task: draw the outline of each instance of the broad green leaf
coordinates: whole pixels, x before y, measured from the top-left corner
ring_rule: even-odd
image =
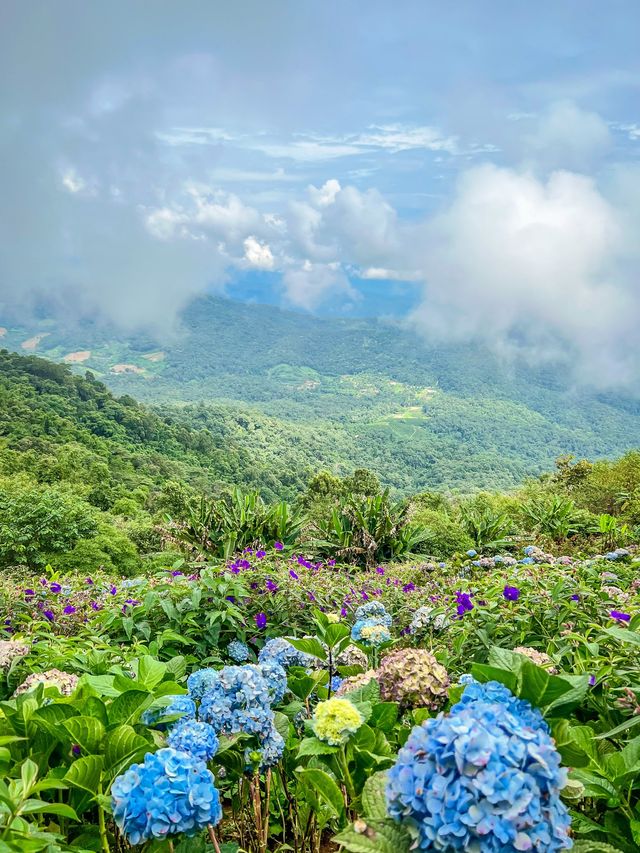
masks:
[[[73,808],[65,804],[47,802],[36,799],[28,799],[23,804],[20,810],[21,814],[54,814],[62,816],[72,820],[78,821],[79,819]]]
[[[396,824],[386,822],[382,824],[375,823],[371,826],[365,825],[362,831],[356,832],[354,828],[347,829],[334,836],[333,840],[341,845],[351,853],[409,853],[411,846],[411,839],[406,830]]]
[[[88,792],[93,796],[97,793],[100,782],[104,761],[102,756],[89,755],[78,759],[71,765],[64,778],[69,784]]]
[[[327,661],[327,651],[317,638],[293,639],[289,638],[289,642],[298,650],[304,652],[322,660]]]
[[[150,743],[130,726],[125,724],[118,727],[107,733],[104,743],[104,766],[110,778],[114,778],[128,765],[148,751],[153,751]]]
[[[385,790],[387,779],[387,773],[383,771],[375,773],[368,778],[365,783],[362,792],[361,799],[364,817],[371,820],[383,820],[388,817]]]
[[[163,679],[167,669],[167,665],[157,660],[148,654],[139,659],[138,665],[137,676],[139,682],[150,690],[157,686]]]
[[[475,679],[481,682],[496,681],[503,684],[515,693],[517,682],[517,678],[515,673],[496,667],[483,664],[473,664],[471,668],[471,673]]]
[[[315,737],[310,737],[303,739],[299,746],[297,752],[298,757],[317,755],[331,754],[336,752],[338,748],[322,741]]]
[[[116,697],[111,704],[108,709],[109,720],[111,724],[119,724],[130,723],[136,721],[145,709],[146,710],[153,702],[153,695],[146,691],[137,689],[132,689]]]
[[[94,717],[87,716],[71,717],[63,724],[71,739],[74,743],[79,745],[85,753],[91,754],[95,754],[99,753],[101,743],[105,733],[105,729],[101,722]]]
[[[336,817],[340,816],[344,808],[344,801],[340,789],[332,777],[324,771],[316,768],[299,769],[297,773],[303,782],[312,786],[321,798],[331,809],[334,813]]]
[[[349,637],[350,631],[348,627],[342,623],[328,624],[324,637],[325,643],[332,649],[339,641]]]
[[[370,722],[373,727],[387,733],[391,731],[397,721],[399,709],[397,703],[391,702],[382,702],[373,706]]]

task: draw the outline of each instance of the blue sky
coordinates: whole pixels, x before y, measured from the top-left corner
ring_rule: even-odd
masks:
[[[640,221],[640,6],[633,0],[602,2],[400,2],[222,2],[86,3],[7,0],[0,11],[0,156],[2,239],[0,246],[0,300],[6,315],[29,309],[44,296],[57,310],[103,315],[129,326],[170,324],[189,298],[209,290],[318,313],[403,315],[416,333],[447,340],[479,336],[508,356],[516,346],[533,359],[569,352],[581,375],[603,383],[637,383],[640,371],[633,341],[640,316],[637,232]]]

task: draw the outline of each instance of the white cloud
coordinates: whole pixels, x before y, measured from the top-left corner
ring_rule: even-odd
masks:
[[[244,241],[244,246],[245,252],[244,257],[249,266],[257,269],[266,270],[272,270],[275,264],[274,257],[268,244],[259,242],[254,236],[249,236]]]
[[[85,180],[78,174],[76,170],[72,168],[65,169],[61,176],[61,181],[64,188],[70,193],[75,194],[86,192],[88,190],[88,186]]]
[[[553,103],[550,108],[535,120],[535,126],[524,136],[523,143],[525,158],[546,169],[565,168],[587,173],[609,148],[612,142],[608,125],[599,115],[581,108],[571,101]]]
[[[293,306],[311,311],[331,297],[339,296],[343,299],[347,297],[355,300],[360,296],[351,286],[347,277],[337,264],[315,264],[305,260],[303,266],[286,269],[282,279],[286,299]]]
[[[640,377],[640,361],[633,343],[640,311],[640,295],[637,283],[628,272],[629,251],[634,251],[625,234],[621,211],[603,196],[591,179],[570,172],[555,172],[547,181],[510,169],[485,166],[470,170],[459,182],[456,196],[447,211],[417,228],[415,260],[422,270],[426,281],[424,300],[412,316],[413,324],[432,340],[481,340],[507,353],[517,351],[537,359],[571,353],[571,361],[583,379],[596,384],[637,382]]]

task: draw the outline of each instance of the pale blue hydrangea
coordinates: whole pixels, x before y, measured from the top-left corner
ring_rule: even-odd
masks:
[[[355,621],[366,620],[371,620],[390,628],[392,622],[392,618],[382,603],[377,601],[370,601],[358,607],[355,613]]]
[[[142,764],[134,764],[122,775],[116,778],[111,789],[114,821],[131,845],[138,845],[149,839],[164,839],[169,836],[181,834],[192,836],[209,824],[215,825],[221,820],[222,814],[219,794],[214,783],[214,777],[203,762],[187,753],[166,747],[153,754],[147,753]]]
[[[532,728],[512,708],[498,702],[476,701],[452,714],[429,719],[413,729],[407,743],[399,752],[396,764],[389,772],[386,796],[390,815],[416,832],[420,850],[473,851],[480,853],[514,853],[528,850],[549,853],[571,848],[572,842],[569,836],[570,819],[559,793],[566,783],[567,773],[560,765],[560,757],[550,736],[542,727]]]
[[[337,675],[334,675],[330,682],[331,692],[335,692],[339,689],[342,684],[344,680],[343,678]]]
[[[227,652],[230,658],[240,664],[249,660],[250,654],[248,646],[244,643],[238,640],[234,640],[227,646]]]
[[[258,666],[249,664],[242,666],[227,666],[217,672],[217,677],[203,697],[199,711],[200,719],[211,724],[218,734],[232,735],[242,733],[253,735],[263,738],[267,737],[273,724],[273,713],[270,706],[269,686]]]
[[[205,668],[191,673],[187,681],[187,686],[190,696],[196,700],[201,700],[206,693],[217,683],[218,677],[218,671],[212,668]]]
[[[161,708],[153,708],[146,711],[141,715],[141,722],[148,726],[153,726],[163,719],[177,715],[181,715],[183,719],[194,719],[196,715],[196,707],[194,702],[188,695],[172,695],[174,696],[165,697],[171,700],[169,704]]]
[[[452,706],[450,713],[455,714],[467,708],[474,703],[480,701],[490,703],[499,703],[511,713],[518,717],[523,725],[534,729],[541,728],[546,732],[550,731],[548,726],[539,710],[533,707],[528,701],[517,698],[507,687],[496,681],[481,683],[477,681],[471,676],[462,676],[458,681],[467,685],[459,702]]]
[[[196,721],[191,719],[186,719],[178,722],[171,730],[167,739],[168,746],[181,751],[186,752],[203,761],[207,762],[211,760],[218,750],[219,742],[215,731],[208,723]]]
[[[248,748],[245,751],[245,761],[248,768],[254,765],[253,755],[259,756],[259,769],[264,770],[277,764],[283,755],[285,744],[283,737],[273,726],[268,736],[262,741],[259,749],[255,750]]]
[[[351,639],[356,642],[360,642],[368,646],[377,647],[391,640],[391,635],[387,626],[376,619],[373,618],[369,619],[360,619],[356,621],[352,628],[351,635]]]
[[[258,668],[268,685],[270,704],[276,705],[282,702],[287,689],[287,676],[286,672],[282,666],[272,659],[268,659],[258,663]]]
[[[313,658],[309,655],[296,649],[291,643],[284,638],[273,638],[268,641],[260,651],[258,657],[259,663],[263,663],[269,661],[273,661],[283,667],[298,666],[307,667],[311,665]]]

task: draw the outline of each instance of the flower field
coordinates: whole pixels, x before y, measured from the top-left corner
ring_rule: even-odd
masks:
[[[232,559],[174,565],[144,577],[14,572],[0,580],[0,851],[189,851],[327,853],[341,848],[358,853],[402,853],[411,849],[451,851],[634,851],[640,848],[640,557],[631,546],[594,557],[553,556],[534,546],[486,557],[471,550],[440,563],[415,561],[362,568],[293,554],[277,543],[247,550]]]

